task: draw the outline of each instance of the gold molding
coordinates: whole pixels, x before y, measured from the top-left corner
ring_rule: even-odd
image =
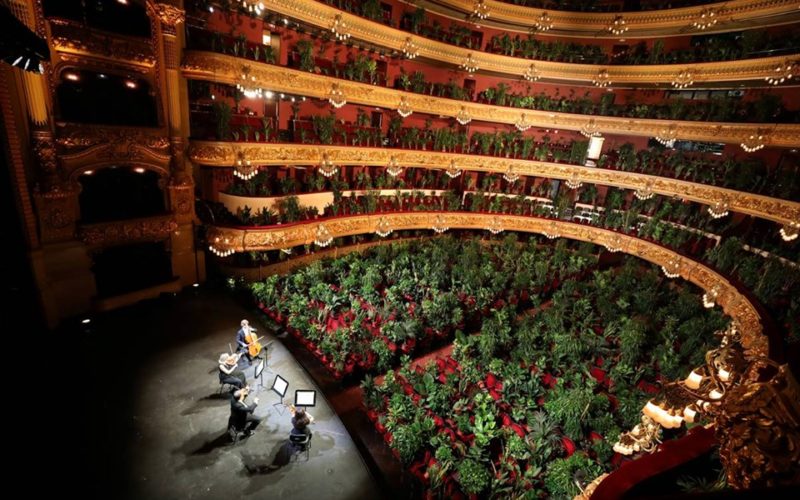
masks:
[[[647,188],[658,194],[680,198],[709,205],[717,203],[727,203],[730,210],[751,215],[784,224],[800,220],[800,203],[691,182],[629,172],[548,162],[484,156],[400,149],[291,144],[213,142],[207,141],[192,141],[189,152],[190,160],[198,164],[219,167],[232,167],[240,151],[255,165],[319,165],[324,155],[336,165],[387,166],[393,157],[399,166],[437,169],[447,169],[453,160],[459,169],[504,174],[511,166],[515,174],[565,180],[577,176],[580,181],[634,190]]]
[[[104,247],[146,241],[161,241],[167,239],[179,226],[172,215],[160,216],[84,225],[79,227],[79,238],[90,247]]]
[[[326,100],[335,84],[342,92],[347,102],[390,109],[396,109],[404,97],[410,109],[417,112],[454,117],[465,111],[474,120],[515,125],[523,112],[533,127],[564,129],[578,131],[592,122],[600,133],[655,137],[668,125],[673,126],[678,139],[739,144],[752,135],[764,135],[769,146],[796,147],[800,142],[800,124],[779,124],[775,125],[715,122],[662,120],[597,116],[552,112],[490,105],[406,92],[385,87],[350,81],[209,52],[185,51],[182,73],[187,78],[235,85],[241,79],[242,66],[247,66],[260,87],[279,92],[292,93]]]
[[[738,0],[671,9],[643,11],[601,13],[560,11],[529,7],[493,0],[485,0],[491,16],[481,24],[507,29],[504,23],[517,27],[526,33],[533,24],[525,21],[534,20],[546,12],[554,24],[547,34],[595,37],[620,38],[608,32],[606,28],[615,17],[622,15],[629,30],[624,33],[625,38],[646,37],[656,35],[677,35],[698,34],[696,30],[689,30],[687,26],[706,9],[716,9],[719,13],[720,19],[715,26],[699,33],[704,34],[784,24],[798,18],[797,2],[792,0]],[[472,12],[474,0],[436,0],[421,2],[427,9],[435,12],[447,9],[461,13]]]
[[[115,61],[124,65],[133,65],[151,69],[155,63],[155,56],[149,40],[139,39],[116,34],[107,34],[91,29],[75,26],[68,22],[55,19],[50,19],[51,45],[59,55],[66,54],[75,56]]]
[[[331,7],[315,0],[295,0],[291,2],[270,2],[268,9],[324,29],[329,29],[336,15],[342,17],[352,37],[363,41],[402,52],[409,38],[417,48],[419,57],[459,66],[471,55],[480,71],[484,71],[522,77],[533,62],[542,79],[591,85],[600,70],[606,70],[612,86],[625,85],[658,84],[668,87],[679,72],[688,69],[692,70],[697,85],[709,82],[739,82],[745,80],[757,80],[764,84],[764,79],[774,73],[775,67],[787,60],[797,59],[798,55],[783,56],[715,62],[665,65],[593,65],[545,61],[513,57],[465,48],[411,34]],[[685,17],[684,24],[691,24],[691,17]],[[613,19],[612,13],[603,17]],[[509,4],[501,4],[508,7],[517,7]],[[531,19],[526,16],[517,19]]]
[[[717,293],[717,304],[738,323],[742,336],[742,344],[752,354],[767,355],[768,342],[763,332],[760,316],[755,307],[724,277],[704,265],[657,244],[610,230],[564,221],[534,217],[498,214],[450,212],[406,212],[402,213],[383,213],[332,218],[260,228],[209,227],[208,242],[214,242],[216,238],[229,242],[226,248],[237,252],[275,250],[314,243],[318,226],[322,223],[333,238],[362,234],[373,233],[379,220],[386,220],[394,230],[421,230],[430,229],[436,224],[443,224],[450,228],[482,230],[498,221],[504,230],[544,234],[556,231],[560,237],[590,242],[598,245],[615,246],[623,252],[662,266],[666,266],[681,277],[708,291],[714,289]]]

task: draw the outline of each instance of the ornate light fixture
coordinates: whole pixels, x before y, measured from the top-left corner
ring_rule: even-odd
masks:
[[[694,77],[693,72],[689,69],[684,69],[679,72],[673,79],[671,83],[674,88],[678,89],[682,89],[686,88],[690,86],[694,83]]]
[[[405,118],[411,115],[413,111],[406,97],[404,96],[400,98],[400,102],[397,108],[397,112],[401,117]]]
[[[401,174],[403,169],[399,165],[397,160],[395,156],[391,156],[389,162],[387,166],[386,173],[392,177],[396,177]]]
[[[456,160],[451,160],[449,165],[445,173],[451,178],[456,178],[461,175],[461,170],[457,168],[455,161]]]
[[[669,126],[660,129],[657,136],[655,137],[656,141],[669,148],[673,147],[675,142],[677,138],[677,124],[670,124]]]
[[[598,72],[598,74],[593,78],[592,82],[596,87],[603,88],[607,87],[611,84],[609,73],[607,69],[603,69]]]
[[[319,224],[315,231],[315,236],[314,243],[319,246],[324,248],[332,243],[333,237],[329,230],[322,224]]]
[[[655,194],[652,189],[653,181],[647,181],[644,187],[636,190],[633,195],[638,199],[643,201],[651,199]]]
[[[699,30],[705,30],[713,26],[717,23],[718,19],[718,13],[716,9],[708,8],[701,10],[697,18],[693,22],[691,26]]]
[[[621,15],[617,15],[613,20],[607,27],[607,31],[616,36],[622,35],[624,33],[629,29],[624,19]]]
[[[381,237],[385,237],[391,234],[393,230],[387,218],[385,217],[381,217],[376,225],[375,233]]]
[[[712,308],[716,305],[716,301],[720,293],[720,289],[718,285],[714,285],[710,290],[703,294],[702,300],[704,307],[709,309]]]
[[[487,19],[490,15],[490,9],[488,5],[482,0],[475,1],[471,15],[472,18],[478,20],[483,20]]]
[[[539,71],[533,62],[525,71],[522,76],[525,80],[533,82],[539,80],[541,76]]]
[[[413,60],[415,58],[419,55],[419,48],[413,41],[412,37],[408,36],[405,40],[402,49],[404,57],[409,60]]]
[[[451,229],[446,224],[444,218],[442,214],[438,214],[435,218],[433,223],[432,228],[435,232],[440,234],[445,232]]]
[[[661,266],[663,272],[668,278],[673,279],[679,277],[682,265],[681,259],[678,257],[673,257],[668,260],[665,264]]]
[[[536,30],[543,32],[550,30],[554,26],[551,18],[547,12],[543,12],[534,23],[534,26]]]
[[[655,421],[647,415],[642,415],[641,423],[636,425],[630,432],[621,435],[619,439],[613,446],[613,451],[627,456],[641,451],[643,452],[652,453],[660,443],[661,426]]]
[[[760,131],[749,135],[740,145],[746,153],[751,153],[757,151],[764,148],[766,144],[765,135]]]
[[[342,15],[337,13],[334,18],[330,27],[330,30],[333,34],[336,40],[343,41],[348,39],[351,35]]]
[[[569,178],[565,182],[566,186],[573,190],[578,189],[583,185],[579,178],[577,173],[572,173]]]
[[[773,73],[765,78],[766,82],[772,85],[779,85],[789,80],[793,77],[795,66],[795,62],[785,61],[784,63],[778,64],[775,68]]]
[[[718,201],[713,205],[708,207],[707,210],[710,216],[715,219],[721,218],[727,216],[729,213],[729,204],[726,198],[721,199],[723,200]]]
[[[491,234],[498,234],[504,230],[502,222],[499,216],[494,216],[486,228]]]
[[[605,248],[612,253],[616,253],[622,250],[622,246],[623,242],[622,236],[616,233],[609,241],[608,243],[604,244]]]
[[[252,99],[259,98],[263,98],[264,94],[264,90],[256,85],[256,77],[250,74],[250,66],[243,66],[240,81],[236,84],[236,88],[243,93],[245,97]]]
[[[461,69],[465,71],[471,76],[479,70],[479,66],[472,53],[469,53],[462,62],[459,66]]]
[[[331,88],[328,99],[329,103],[336,109],[340,108],[346,104],[346,99],[343,92],[340,88],[338,83],[334,83]]]
[[[219,257],[227,257],[235,252],[232,246],[229,238],[225,237],[216,236],[213,241],[208,247],[210,251]]]
[[[788,242],[792,241],[798,238],[798,235],[800,235],[800,222],[791,222],[782,226],[779,232],[783,241]]]
[[[330,178],[338,172],[338,167],[330,160],[327,152],[323,152],[319,167],[318,168],[319,173],[326,177],[326,178]]]
[[[513,165],[509,165],[506,171],[506,172],[503,173],[503,177],[507,182],[512,183],[516,182],[519,178],[519,174],[515,173],[513,169]]]
[[[580,132],[583,135],[588,138],[595,137],[599,137],[602,135],[599,131],[599,127],[596,123],[594,119],[591,119],[581,127]]]
[[[238,151],[236,154],[236,158],[234,166],[234,176],[235,176],[243,180],[249,180],[258,174],[258,167],[252,165],[250,160],[246,158],[243,151]]]
[[[533,124],[527,120],[527,115],[524,113],[522,113],[519,119],[515,123],[515,127],[522,132],[528,130]]]
[[[555,239],[560,237],[560,233],[558,229],[558,222],[554,220],[549,223],[546,228],[543,232],[544,236],[549,239]]]
[[[252,15],[262,15],[263,11],[265,7],[263,1],[245,0],[240,0],[240,3],[247,12]]]
[[[472,119],[470,114],[463,105],[461,106],[459,111],[456,115],[455,118],[458,123],[462,125],[468,124]]]

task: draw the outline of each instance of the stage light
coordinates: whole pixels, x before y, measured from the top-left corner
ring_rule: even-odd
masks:
[[[86,318],[81,321],[82,324],[87,324],[91,323],[91,319],[90,318]]]
[[[75,73],[65,73],[64,76],[65,79],[72,81],[79,81],[80,79],[79,75]]]
[[[134,170],[137,173],[141,174],[145,173],[145,169],[141,167],[134,168]]]
[[[125,82],[125,86],[130,89],[135,89],[139,86],[138,85],[135,81],[130,80],[126,80]]]
[[[201,285],[198,283],[193,283],[192,287],[193,286],[195,288],[199,287]]]

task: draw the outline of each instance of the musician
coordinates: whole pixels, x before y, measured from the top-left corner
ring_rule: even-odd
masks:
[[[219,360],[219,379],[221,384],[229,384],[239,389],[245,388],[246,383],[246,378],[244,373],[238,369],[238,361],[242,354],[235,354],[221,353]]]
[[[234,430],[243,430],[245,436],[250,436],[256,428],[261,423],[261,419],[254,415],[254,411],[258,404],[258,398],[254,398],[251,404],[245,403],[250,390],[249,386],[246,386],[235,391],[231,403],[231,413],[229,421],[229,433],[232,427]]]
[[[249,325],[248,319],[243,319],[240,323],[240,328],[237,332],[237,352],[247,351],[247,343],[245,339],[246,335],[248,335],[252,329]]]
[[[261,359],[262,348],[255,334],[255,329],[249,326],[248,320],[244,319],[240,322],[241,327],[237,333],[237,352],[243,352],[246,357],[251,364],[255,358]]]
[[[304,408],[296,409],[293,405],[289,408],[293,416],[292,421],[293,428],[290,434],[299,435],[307,435],[310,437],[312,433],[308,426],[314,423],[314,418],[311,414],[306,412]]]

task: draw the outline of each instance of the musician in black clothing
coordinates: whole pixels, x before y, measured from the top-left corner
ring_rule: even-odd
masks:
[[[250,436],[262,420],[254,415],[254,411],[258,404],[258,398],[254,398],[253,403],[247,405],[246,400],[250,390],[249,386],[245,386],[244,388],[236,390],[231,401],[231,414],[229,420],[229,433],[235,438],[235,431],[244,431],[244,436]]]

